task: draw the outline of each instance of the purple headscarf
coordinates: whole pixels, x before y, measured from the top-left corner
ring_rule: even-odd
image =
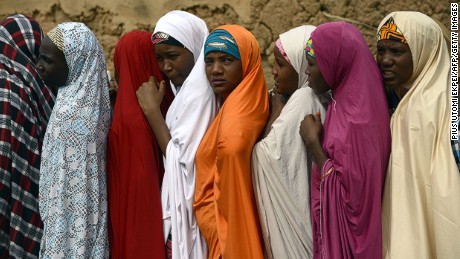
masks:
[[[314,254],[314,258],[382,258],[381,225],[381,204],[382,190],[390,152],[390,131],[388,110],[381,75],[377,65],[362,35],[353,25],[343,22],[331,22],[319,26],[312,34],[317,65],[327,83],[331,87],[333,100],[329,104],[324,124],[323,141],[323,148],[330,159],[329,165],[333,167],[331,173],[322,179],[318,169],[315,165],[312,176],[311,202]]]

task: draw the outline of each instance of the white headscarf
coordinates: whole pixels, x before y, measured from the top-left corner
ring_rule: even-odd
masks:
[[[165,241],[170,231],[172,235],[172,252],[173,258],[207,258],[206,244],[199,231],[193,211],[193,203],[195,187],[195,155],[202,138],[218,112],[218,107],[215,95],[206,77],[203,53],[203,46],[208,33],[207,26],[203,20],[189,13],[181,11],[171,11],[159,19],[154,32],[164,32],[175,38],[193,53],[196,62],[191,72],[184,82],[169,109],[166,116],[166,123],[170,131],[171,139],[167,146],[165,162],[165,173],[162,188],[162,199]]]
[[[279,38],[291,64],[299,75],[298,89],[294,92],[273,124],[270,133],[263,139],[255,145],[253,152],[253,181],[265,246],[268,258],[311,258],[313,254],[309,199],[310,179],[312,164],[312,157],[308,153],[299,133],[300,123],[307,114],[321,113],[322,121],[325,117],[326,111],[319,98],[308,86],[307,79],[305,72],[308,63],[305,56],[305,46],[312,32],[317,27],[304,25],[281,34]]]
[[[64,43],[64,53],[69,70],[67,83],[58,90],[57,100],[51,115],[45,135],[41,165],[41,175],[39,187],[39,202],[40,214],[44,223],[44,232],[40,249],[40,257],[52,258],[56,256],[98,258],[108,257],[107,222],[106,167],[106,146],[108,130],[111,120],[110,107],[105,59],[101,47],[93,33],[83,23],[63,23],[58,25],[58,29],[62,32]]]
[[[440,27],[434,20],[424,14],[417,12],[394,12],[385,17],[380,24],[379,29],[392,17],[394,22],[405,38],[410,48],[413,62],[413,75],[404,86],[409,90],[400,102],[391,119],[392,148],[384,190],[382,213],[383,253],[385,258],[452,258],[460,256],[460,247],[458,243],[460,239],[460,175],[452,152],[450,140],[450,86],[449,77],[450,63],[449,50]]]

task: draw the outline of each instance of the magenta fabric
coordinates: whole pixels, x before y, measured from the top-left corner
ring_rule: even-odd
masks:
[[[382,257],[381,202],[383,185],[389,157],[391,144],[390,135],[389,115],[380,71],[362,35],[353,25],[343,22],[332,22],[318,26],[311,36],[318,67],[332,91],[333,100],[329,103],[324,124],[323,139],[323,148],[330,159],[334,170],[322,180],[317,166],[315,164],[312,175],[311,204],[313,234],[314,258],[370,258],[377,259]]]

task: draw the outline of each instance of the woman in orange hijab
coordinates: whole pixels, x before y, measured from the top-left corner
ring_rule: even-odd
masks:
[[[219,113],[200,144],[196,156],[196,167],[197,171],[194,207],[199,227],[208,245],[209,253],[209,258],[263,258],[259,220],[252,186],[251,169],[251,152],[268,119],[269,111],[267,90],[261,65],[260,49],[255,38],[249,31],[238,25],[224,25],[213,31],[208,37],[205,44],[205,51],[206,75],[215,93],[219,95],[223,104]]]

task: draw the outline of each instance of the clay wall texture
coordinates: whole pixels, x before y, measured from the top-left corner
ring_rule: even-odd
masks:
[[[273,84],[271,70],[273,46],[279,34],[292,28],[304,24],[318,25],[325,22],[341,20],[346,20],[356,25],[361,31],[365,37],[371,50],[375,53],[375,47],[376,29],[380,21],[390,12],[403,10],[420,11],[442,22],[445,26],[450,27],[450,1],[416,0],[409,1],[393,0],[370,0],[366,1],[350,0],[337,1],[333,0],[206,0],[199,1],[185,0],[56,0],[0,0],[0,20],[16,13],[22,13],[33,17],[39,21],[45,33],[61,22],[68,21],[76,21],[83,22],[92,29],[103,47],[107,60],[107,67],[113,71],[113,57],[114,47],[121,36],[125,33],[135,29],[152,31],[158,19],[168,11],[178,9],[190,12],[204,19],[210,30],[222,24],[231,23],[239,24],[250,30],[258,40],[261,50],[263,65],[268,88]]]

